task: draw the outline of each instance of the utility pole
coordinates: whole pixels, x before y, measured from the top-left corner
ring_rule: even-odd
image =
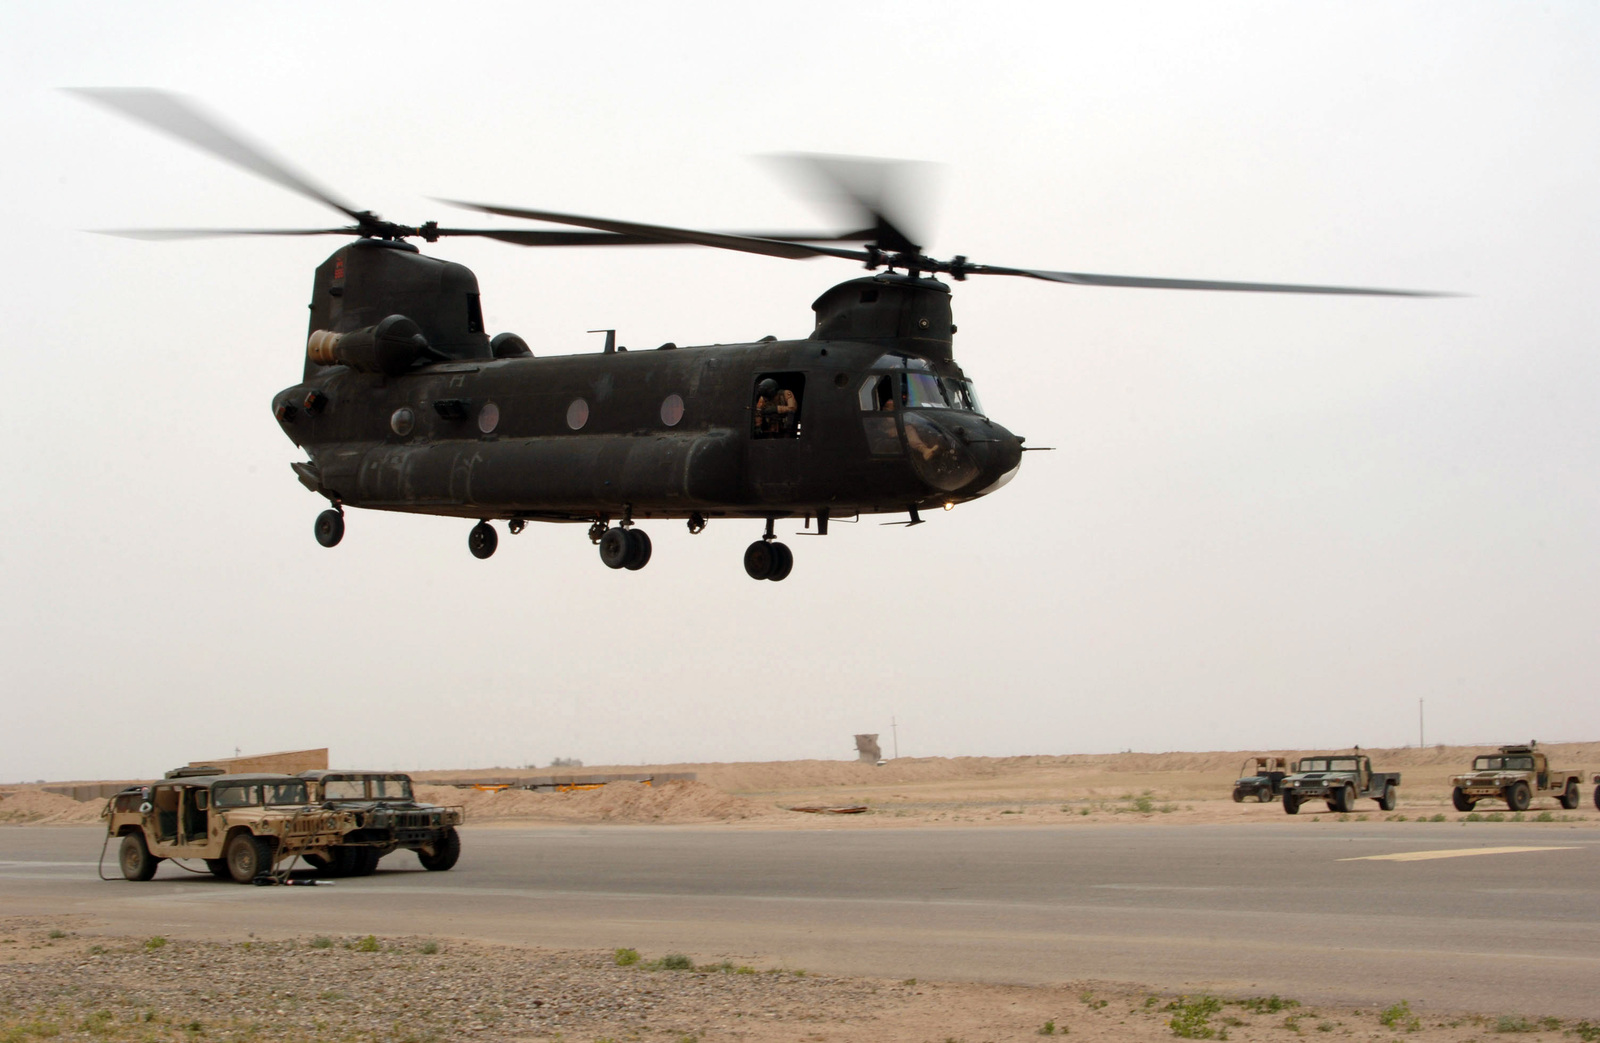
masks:
[[[1425,746],[1424,719],[1424,700],[1419,698],[1419,749]]]
[[[893,746],[894,758],[898,759],[897,720],[892,714],[891,721],[891,727]]]

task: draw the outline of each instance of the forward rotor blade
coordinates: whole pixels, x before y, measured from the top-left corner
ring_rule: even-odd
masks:
[[[438,236],[480,236],[518,245],[534,247],[563,246],[649,246],[700,245],[665,238],[600,231],[589,232],[529,230],[437,229]],[[766,239],[797,242],[817,242],[826,241],[859,242],[871,239],[875,233],[871,229],[840,235],[813,235],[802,233],[731,233],[745,238]]]
[[[930,176],[936,168],[932,163],[827,154],[789,153],[766,157],[781,169],[834,204],[846,207],[854,215],[874,222],[876,246],[885,251],[918,254],[925,242]]]
[[[363,221],[363,214],[272,156],[263,148],[248,142],[224,126],[217,118],[204,114],[191,102],[174,94],[145,88],[67,88],[72,92],[133,120],[143,123],[290,190],[335,209],[358,221]]]
[[[789,259],[803,259],[826,256],[865,261],[871,257],[868,252],[726,233],[717,233],[518,208],[504,207],[449,200],[438,200],[447,204],[494,215],[538,220],[645,238],[660,243],[693,244]]]
[[[232,237],[265,236],[310,236],[329,235],[356,236],[360,234],[360,229],[353,227],[322,229],[117,229],[95,230],[97,234],[137,240],[156,241],[185,240]]]
[[[1352,295],[1425,298],[1459,296],[1442,292],[1315,285],[1242,282],[1141,277],[1026,269],[986,265],[971,265],[964,268],[964,274],[992,274],[1028,277],[1055,282],[1081,285],[1142,288],[1329,295]]]

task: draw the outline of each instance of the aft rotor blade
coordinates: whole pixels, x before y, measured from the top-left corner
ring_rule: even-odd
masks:
[[[1423,298],[1458,296],[1454,294],[1440,292],[1318,285],[1265,283],[1159,278],[1036,270],[986,265],[965,266],[963,274],[993,274],[1029,277],[1053,282],[1094,286],[1271,293],[1378,296]]]
[[[256,236],[309,236],[330,235],[353,236],[360,235],[360,229],[353,227],[322,229],[117,229],[95,230],[99,234],[137,240],[157,241]]]
[[[518,208],[504,207],[449,200],[438,200],[447,204],[490,214],[551,222],[640,237],[662,243],[693,244],[789,259],[803,259],[826,256],[865,261],[872,256],[867,252],[725,233],[717,233]]]
[[[269,154],[263,147],[247,142],[235,132],[225,128],[218,119],[203,113],[191,102],[174,94],[146,88],[68,88],[72,92],[136,121],[143,123],[279,185],[337,210],[358,221],[363,220],[364,215]]]

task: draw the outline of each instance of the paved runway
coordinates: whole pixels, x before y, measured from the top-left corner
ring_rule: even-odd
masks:
[[[408,934],[564,947],[637,947],[648,955],[672,951],[838,974],[1033,983],[1093,979],[1362,1004],[1407,1000],[1430,1007],[1577,1017],[1600,1016],[1600,834],[1591,829],[1506,824],[1285,822],[1257,824],[771,831],[670,827],[479,828],[465,831],[463,860],[451,873],[425,873],[408,852],[389,856],[376,876],[315,888],[248,888],[183,873],[166,863],[152,883],[100,882],[94,874],[98,829],[0,828],[0,915],[83,913],[103,919],[107,932],[231,938],[321,933]]]

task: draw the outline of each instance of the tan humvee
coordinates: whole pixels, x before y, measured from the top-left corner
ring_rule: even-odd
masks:
[[[257,773],[173,778],[126,790],[111,798],[103,812],[109,837],[122,837],[118,863],[127,880],[150,880],[162,859],[202,859],[215,877],[246,883],[271,874],[277,865],[297,857],[328,857],[359,825],[353,812],[312,806],[305,780],[286,774]]]
[[[1576,809],[1580,801],[1581,772],[1575,771],[1554,771],[1549,767],[1547,756],[1537,749],[1537,742],[1524,745],[1501,746],[1498,753],[1475,758],[1472,772],[1452,777],[1452,802],[1457,811],[1469,811],[1482,799],[1504,800],[1512,811],[1527,811],[1533,796],[1554,796],[1566,810]]]

